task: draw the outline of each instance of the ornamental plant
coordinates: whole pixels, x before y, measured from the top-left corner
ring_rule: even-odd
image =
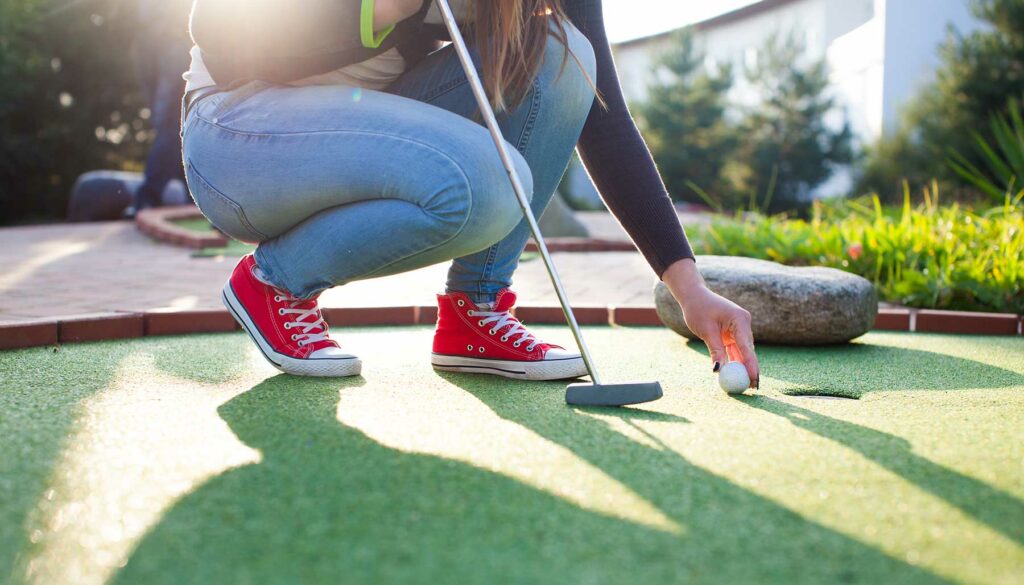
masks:
[[[924,190],[922,203],[912,206],[909,187],[905,186],[902,207],[884,206],[877,195],[846,201],[816,202],[809,220],[749,213],[717,218],[708,225],[689,228],[697,253],[738,255],[766,259],[790,265],[816,265],[833,267],[861,275],[875,283],[881,299],[910,307],[1024,313],[1024,191],[1005,195],[1003,204],[979,212],[959,203],[941,205],[936,184]]]

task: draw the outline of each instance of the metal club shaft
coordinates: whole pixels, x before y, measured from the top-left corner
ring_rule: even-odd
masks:
[[[592,381],[596,385],[600,385],[600,380],[579,326],[571,309],[568,299],[547,248],[514,165],[476,69],[447,0],[434,0],[440,11],[483,117],[499,152],[502,162],[509,177],[520,206],[534,238],[548,272],[567,322],[572,332]]]

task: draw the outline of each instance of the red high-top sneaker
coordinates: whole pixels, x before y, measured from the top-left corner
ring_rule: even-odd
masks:
[[[237,265],[223,290],[223,302],[236,320],[249,335],[269,362],[281,371],[295,375],[329,377],[359,375],[362,364],[358,358],[342,351],[337,343],[328,337],[328,329],[315,299],[301,300],[260,280],[255,273],[256,264],[252,255],[245,255]]]
[[[438,296],[439,307],[438,321],[433,343],[432,364],[438,370],[493,374],[513,378],[533,380],[549,380],[580,377],[587,374],[584,362],[580,354],[568,351],[559,346],[541,342],[533,335],[509,312],[515,302],[516,296],[510,289],[502,289],[491,307],[475,305],[464,293],[455,292]]]

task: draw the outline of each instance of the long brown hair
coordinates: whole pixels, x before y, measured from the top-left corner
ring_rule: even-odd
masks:
[[[514,109],[527,94],[541,66],[551,19],[555,17],[554,35],[566,48],[558,74],[563,72],[570,55],[595,91],[598,101],[603,107],[607,107],[579,59],[569,48],[565,23],[569,21],[560,0],[474,0],[475,10],[473,21],[475,41],[480,53],[484,85],[492,105],[499,112]]]

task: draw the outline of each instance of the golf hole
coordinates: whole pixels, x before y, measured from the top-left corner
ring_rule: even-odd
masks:
[[[819,394],[807,394],[793,395],[795,398],[823,400],[843,400],[854,401],[859,400],[855,397],[845,395],[821,393]]]
[[[836,388],[818,388],[802,386],[803,387],[795,387],[783,390],[783,393],[794,398],[807,399],[832,400],[848,400],[855,401],[859,399],[859,396],[850,393]]]

